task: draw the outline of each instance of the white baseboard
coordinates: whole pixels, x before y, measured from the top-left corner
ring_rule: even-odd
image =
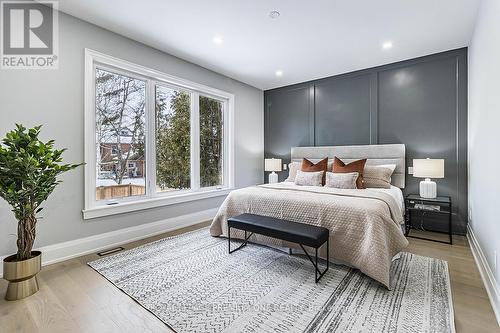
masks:
[[[78,239],[37,248],[36,250],[42,251],[42,266],[52,264],[84,255],[97,252],[105,249],[115,247],[127,243],[153,236],[170,231],[200,223],[211,219],[218,213],[216,208],[159,221],[122,229],[93,236]],[[0,277],[3,277],[3,265],[0,265]]]
[[[467,227],[467,238],[469,242],[474,258],[478,267],[484,284],[492,306],[498,323],[500,326],[500,293],[499,286],[485,256],[480,245],[477,240],[472,229],[469,224]]]

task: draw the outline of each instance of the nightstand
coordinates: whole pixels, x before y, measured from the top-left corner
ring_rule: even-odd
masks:
[[[411,194],[405,197],[405,227],[406,237],[416,238],[448,244],[452,244],[452,208],[451,197],[422,198],[419,195]],[[413,227],[412,220],[412,212],[416,211],[422,213],[422,219],[425,219],[426,215],[438,214],[447,216],[448,222],[448,232],[439,232],[442,233],[447,233],[449,237],[449,242],[431,239],[422,237],[412,236],[410,234],[411,229],[420,230],[420,229]]]

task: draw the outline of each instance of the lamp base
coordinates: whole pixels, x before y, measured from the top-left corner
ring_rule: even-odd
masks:
[[[269,184],[279,183],[278,182],[278,174],[273,171],[273,172],[269,174],[268,180]]]
[[[420,197],[425,198],[436,198],[437,194],[437,186],[436,182],[432,181],[431,180],[430,178],[426,178],[426,179],[420,182]]]

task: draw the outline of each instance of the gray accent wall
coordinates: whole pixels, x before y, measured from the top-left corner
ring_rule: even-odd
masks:
[[[16,122],[29,126],[43,124],[42,139],[55,139],[57,146],[69,148],[63,158],[69,162],[82,162],[84,158],[84,49],[88,48],[169,74],[229,92],[235,95],[234,120],[235,132],[235,180],[237,188],[263,182],[263,127],[263,91],[157,50],[60,12],[59,21],[59,70],[0,70],[0,137],[13,128]],[[84,204],[84,168],[79,168],[62,176],[63,182],[45,204],[38,225],[38,234],[35,246],[39,247],[95,235],[219,207],[225,197],[218,197],[84,221],[81,214]],[[0,198],[0,256],[15,253],[16,221],[7,203]]]
[[[464,233],[466,229],[467,213],[467,49],[463,48],[410,60],[270,90],[264,92],[265,114],[265,156],[280,158],[287,164],[290,160],[290,148],[294,146],[315,146],[402,143],[406,145],[406,165],[411,167],[413,158],[445,158],[445,179],[437,179],[439,195],[451,195],[454,206],[453,221],[455,233]],[[405,193],[418,193],[419,179],[407,174]],[[444,221],[437,219],[425,228],[444,231]],[[279,173],[280,181],[287,177],[287,171]]]

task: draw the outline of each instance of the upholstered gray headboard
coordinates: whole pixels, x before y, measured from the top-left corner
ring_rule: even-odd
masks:
[[[405,188],[405,144],[388,144],[384,145],[366,145],[344,146],[329,146],[307,147],[293,147],[291,150],[291,162],[300,162],[304,158],[316,162],[326,157],[333,161],[334,157],[338,157],[347,163],[358,159],[367,158],[367,165],[396,164],[396,169],[392,176],[392,184],[400,188]]]

